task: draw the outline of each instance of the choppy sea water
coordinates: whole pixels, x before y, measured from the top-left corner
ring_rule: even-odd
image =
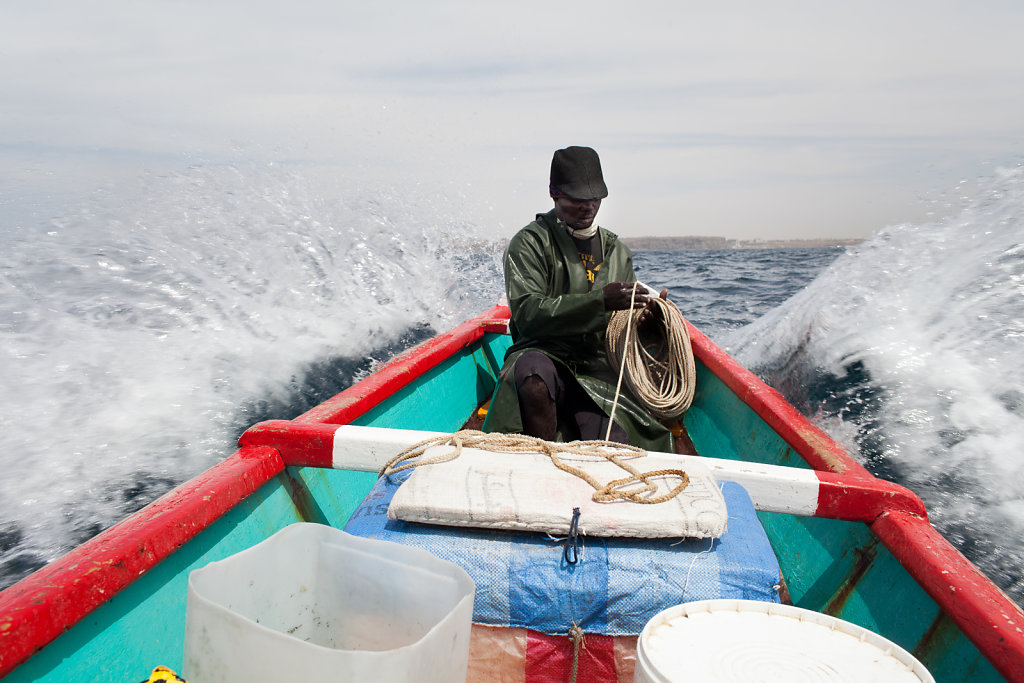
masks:
[[[352,383],[398,351],[491,306],[501,294],[500,249],[488,228],[459,223],[449,203],[372,191],[316,191],[303,176],[271,167],[198,167],[186,173],[143,178],[136,189],[98,196],[53,221],[0,226],[0,385],[0,428],[6,443],[0,459],[0,588],[12,583],[231,453],[239,433],[257,420],[293,417]],[[927,501],[935,523],[1019,601],[1024,597],[1022,466],[1016,452],[1024,438],[1023,362],[1013,357],[1021,334],[1024,225],[1021,173],[1008,171],[951,219],[936,224],[891,226],[857,248],[729,251],[651,251],[634,255],[639,278],[667,289],[689,319],[774,385],[876,472],[909,485]]]

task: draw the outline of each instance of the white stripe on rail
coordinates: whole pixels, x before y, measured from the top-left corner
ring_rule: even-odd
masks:
[[[813,470],[670,453],[656,453],[660,457],[677,459],[684,470],[687,462],[693,460],[711,469],[717,479],[736,482],[744,487],[758,510],[806,516],[813,516],[818,508],[819,480]],[[406,448],[422,441],[447,435],[443,432],[437,432],[343,425],[334,432],[332,464],[335,469],[377,472],[393,457]]]

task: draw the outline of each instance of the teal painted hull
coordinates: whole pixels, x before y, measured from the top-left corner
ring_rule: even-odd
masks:
[[[99,680],[140,681],[158,664],[181,671],[188,572],[253,545],[293,522],[310,521],[342,527],[376,480],[372,473],[304,467],[287,467],[175,552],[10,673],[5,680],[14,682]],[[794,605],[834,615],[879,633],[916,655],[939,681],[1003,680],[999,673],[864,523],[764,512],[758,513],[776,553]],[[449,432],[457,430],[494,388],[493,373],[510,342],[506,335],[487,333],[477,348],[464,348],[352,422],[360,425]],[[684,423],[702,456],[805,467],[803,460],[771,427],[704,365],[699,365],[698,392]]]

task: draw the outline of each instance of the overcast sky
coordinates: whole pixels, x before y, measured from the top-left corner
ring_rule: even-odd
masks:
[[[592,145],[601,155],[610,192],[598,221],[623,235],[718,235],[737,238],[864,237],[888,224],[924,220],[959,183],[1020,162],[1024,148],[1024,2],[1015,1],[811,2],[487,2],[460,0],[421,2],[205,0],[201,2],[0,0],[0,194],[8,222],[26,202],[44,205],[103,181],[200,163],[276,162],[315,174],[328,167],[355,170],[364,181],[456,196],[465,218],[507,236],[548,205],[547,174],[552,150],[571,144]]]

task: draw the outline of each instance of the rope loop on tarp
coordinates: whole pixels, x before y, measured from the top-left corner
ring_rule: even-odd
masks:
[[[596,502],[628,501],[641,504],[656,504],[672,499],[684,490],[689,483],[689,476],[682,469],[664,469],[642,472],[627,461],[647,456],[646,451],[630,445],[600,440],[557,443],[522,434],[490,434],[475,430],[462,430],[457,432],[424,440],[410,446],[389,460],[380,471],[378,476],[384,476],[416,467],[447,462],[460,457],[463,448],[473,448],[499,453],[541,453],[549,456],[555,467],[582,479],[596,489],[591,498]],[[560,457],[568,455],[608,460],[626,472],[627,476],[603,484],[585,471],[567,463]],[[667,493],[657,494],[657,485],[654,480],[663,477],[676,477],[680,482]],[[450,445],[451,450],[429,457],[424,457],[429,448]]]
[[[573,656],[571,676],[569,683],[576,683],[578,674],[579,653],[580,649],[586,649],[585,633],[579,625],[574,621],[568,633],[568,635],[573,647]]]

